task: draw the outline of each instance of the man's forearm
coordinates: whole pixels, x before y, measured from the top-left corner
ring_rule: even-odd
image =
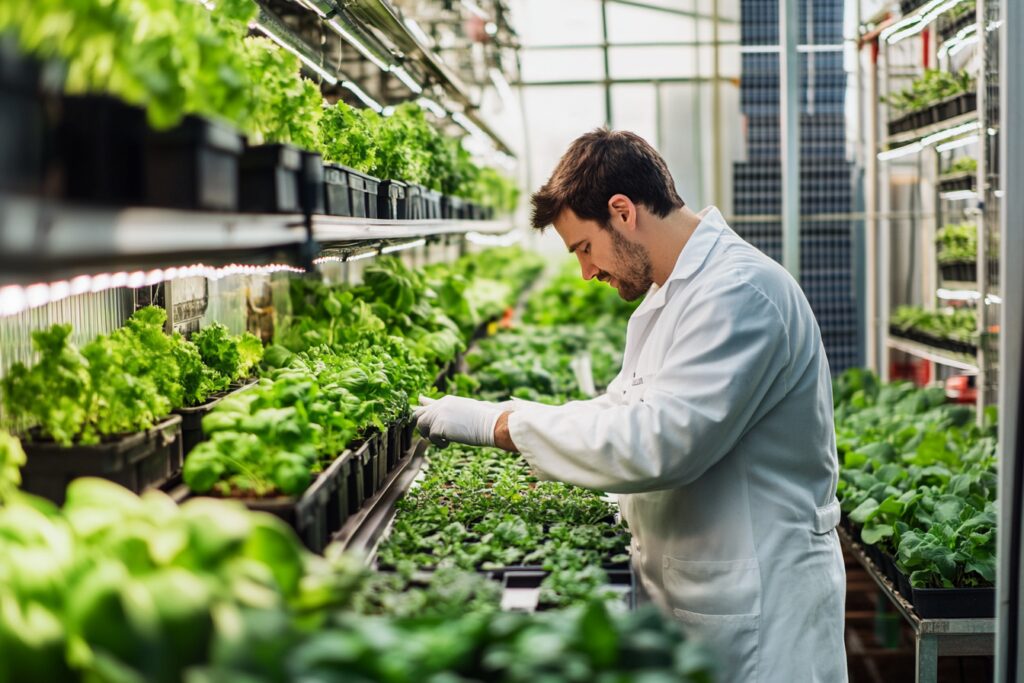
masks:
[[[513,453],[518,452],[517,448],[511,437],[508,424],[509,416],[513,413],[506,411],[499,416],[495,426],[494,434],[495,444],[497,447]]]

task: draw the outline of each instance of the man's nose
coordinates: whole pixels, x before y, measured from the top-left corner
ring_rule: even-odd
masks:
[[[580,262],[581,270],[581,274],[584,280],[590,280],[600,273],[600,269],[596,268],[590,260],[582,254],[578,254],[578,258]]]

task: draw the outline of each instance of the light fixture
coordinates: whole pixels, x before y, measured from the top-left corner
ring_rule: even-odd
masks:
[[[981,127],[979,121],[973,121],[950,128],[935,133],[922,138],[920,142],[922,146],[928,146],[937,142],[955,137],[964,133],[975,131]]]
[[[70,280],[60,280],[50,283],[35,283],[27,286],[11,285],[0,287],[0,317],[15,315],[34,308],[58,302],[69,297],[92,293],[98,293],[122,287],[137,288],[188,277],[203,277],[216,280],[233,275],[251,275],[283,272],[304,273],[304,269],[285,264],[250,265],[242,264],[230,264],[219,268],[199,263],[180,267],[142,271],[103,273],[76,276]]]
[[[327,82],[332,85],[336,85],[339,79],[321,66],[307,57],[294,47],[285,41],[264,25],[256,22],[250,25],[261,32],[278,45],[293,54],[305,65],[320,76]]]
[[[407,243],[385,246],[380,251],[381,254],[388,254],[423,246],[427,243],[425,238],[421,238]]]
[[[511,246],[521,241],[523,235],[522,231],[516,230],[500,235],[487,234],[474,231],[468,232],[465,235],[466,240],[471,243],[476,245],[490,247],[506,247]]]
[[[352,81],[346,80],[341,82],[341,86],[349,90],[368,107],[381,114],[383,106],[370,96]]]
[[[390,65],[379,58],[357,37],[343,26],[336,19],[330,19],[326,23],[347,42],[354,47],[357,51],[383,71],[390,71]]]
[[[906,38],[920,33],[941,14],[959,4],[962,0],[930,0],[921,7],[914,15],[905,18],[885,29],[880,35],[880,39],[886,41],[890,44],[894,44]]]
[[[886,161],[910,155],[921,151],[924,148],[920,142],[915,142],[910,144],[881,152],[877,154],[878,161]]]
[[[423,87],[411,77],[411,76],[402,66],[393,66],[390,70],[393,74],[409,88],[416,96],[423,92]]]
[[[477,3],[472,0],[461,0],[461,5],[477,17],[486,21],[489,17],[488,13],[483,10]]]
[[[417,104],[423,108],[428,110],[436,116],[440,118],[445,118],[448,113],[442,106],[433,100],[426,97],[421,97],[416,100]]]
[[[973,199],[977,197],[977,193],[972,190],[959,190],[940,193],[940,198],[948,201],[967,200]]]
[[[424,46],[428,48],[433,48],[434,42],[430,36],[424,31],[416,21],[411,18],[405,18],[404,23],[407,28],[412,33],[414,38]]]
[[[500,97],[504,101],[508,101],[512,96],[511,88],[500,69],[496,67],[491,67],[489,70],[489,76],[497,91]]]
[[[943,152],[973,144],[979,140],[979,137],[976,133],[963,138],[961,138],[940,144],[936,146],[936,152]]]
[[[496,23],[488,21],[485,24],[484,28],[487,35],[491,36],[495,36],[498,31],[498,27]]]
[[[980,298],[980,294],[976,291],[972,290],[965,290],[961,289],[957,290],[945,288],[938,288],[936,291],[936,296],[941,299],[946,300],[962,301],[967,300],[976,300]]]

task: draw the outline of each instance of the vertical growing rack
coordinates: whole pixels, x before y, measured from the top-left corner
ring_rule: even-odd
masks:
[[[973,376],[980,421],[984,408],[996,402],[999,305],[1002,300],[998,285],[999,199],[1001,192],[998,164],[999,1],[993,0],[903,0],[903,15],[875,17],[878,55],[874,65],[879,99],[869,107],[877,133],[870,153],[877,161],[876,191],[872,193],[867,212],[877,218],[879,247],[867,276],[878,285],[878,370],[885,379],[908,357],[920,364],[915,378],[929,381],[961,374]],[[891,313],[899,305],[917,305],[931,311],[953,308],[975,310],[977,323],[973,343],[897,330],[890,325]],[[964,92],[941,98],[920,97],[912,106],[897,111],[891,104],[893,96],[930,71],[935,69],[941,78],[966,73],[974,80]],[[948,225],[958,225],[977,242],[973,262],[940,264],[936,241]],[[963,159],[977,160],[974,169],[964,163]],[[863,25],[862,36],[872,30]]]

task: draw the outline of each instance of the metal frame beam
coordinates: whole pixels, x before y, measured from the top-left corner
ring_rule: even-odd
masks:
[[[780,109],[783,225],[782,226],[783,265],[798,282],[800,278],[800,177],[799,140],[800,97],[799,59],[797,47],[799,35],[799,10],[797,0],[780,0],[779,6],[780,38]]]

